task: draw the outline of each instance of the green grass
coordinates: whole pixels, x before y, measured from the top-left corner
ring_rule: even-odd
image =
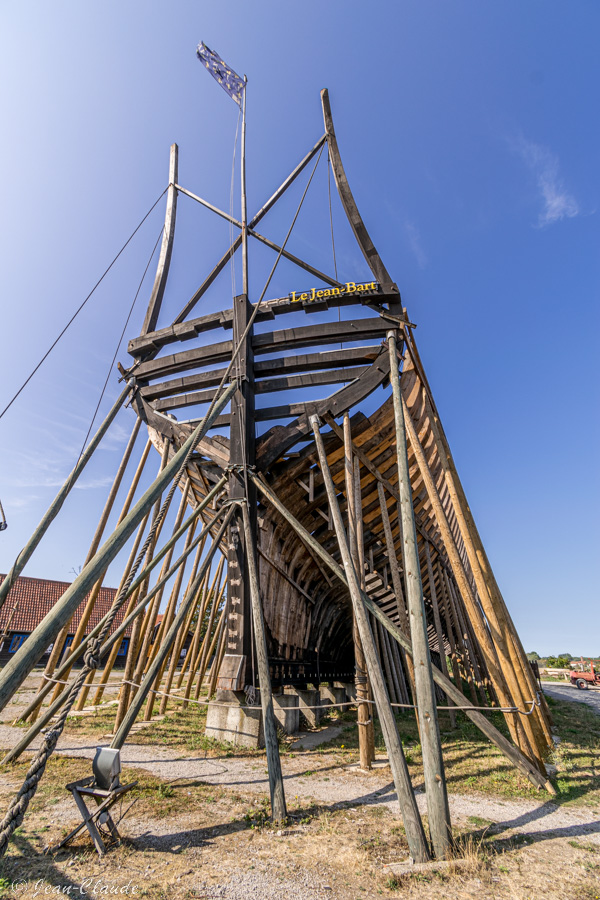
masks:
[[[509,798],[551,799],[549,794],[536,788],[509,763],[501,753],[479,730],[464,713],[456,713],[457,727],[453,732],[446,712],[441,712],[439,720],[448,789],[452,793],[487,793]],[[561,739],[558,749],[549,755],[548,762],[556,764],[559,770],[554,782],[561,793],[551,801],[560,804],[600,805],[600,717],[586,705],[547,698]],[[358,738],[354,712],[333,712],[328,717],[330,722],[343,726],[342,733],[318,749],[323,753],[332,752],[345,764],[358,762]],[[416,722],[413,715],[402,714],[395,716],[413,783],[419,783],[423,776],[422,754]],[[500,712],[485,713],[505,737],[509,736],[504,717]],[[386,753],[381,730],[377,721],[375,728],[376,753]]]

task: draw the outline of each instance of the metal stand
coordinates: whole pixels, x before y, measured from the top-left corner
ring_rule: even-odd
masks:
[[[107,825],[112,838],[115,843],[121,840],[119,833],[109,811],[114,804],[136,785],[137,781],[125,785],[121,785],[113,790],[103,790],[95,786],[94,775],[66,785],[71,792],[84,821],[68,834],[55,849],[55,852],[66,845],[80,832],[82,828],[86,827],[100,856],[106,852],[106,847],[96,823],[99,819],[99,824]],[[97,808],[91,813],[83,797],[89,797],[95,800]]]

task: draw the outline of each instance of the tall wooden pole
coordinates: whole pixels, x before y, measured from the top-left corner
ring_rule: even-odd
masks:
[[[385,684],[380,662],[377,656],[373,635],[361,597],[361,592],[348,547],[334,484],[328,464],[317,416],[311,416],[310,421],[313,431],[339,549],[365,656],[369,676],[387,749],[411,856],[419,863],[431,859],[397,729]]]
[[[378,482],[377,487],[383,527],[394,594],[396,599],[396,608],[401,627],[406,634],[410,634],[410,627],[405,604],[400,572],[387,505],[383,484]],[[413,661],[408,657],[407,662],[407,668],[412,694],[416,695]]]
[[[394,331],[389,331],[387,335],[390,357],[390,379],[392,387],[395,422],[398,480],[398,488],[401,499],[399,513],[401,528],[405,583],[409,614],[416,692],[416,699],[422,748],[429,826],[436,857],[446,858],[452,847],[451,825],[432,671],[427,634],[427,630],[413,507],[412,490],[409,473],[406,435],[400,387],[396,335]]]
[[[374,730],[369,700],[369,691],[366,662],[355,617],[353,613],[353,636],[355,659],[355,682],[358,706],[357,712],[360,766],[364,769],[371,769],[374,758],[374,735],[369,734]],[[356,482],[354,469],[349,414],[345,413],[343,421],[345,444],[345,475],[348,522],[348,531],[352,560],[357,573],[361,573],[357,534],[357,516],[359,504],[356,494]],[[358,489],[360,493],[360,478],[358,478]]]
[[[477,599],[471,586],[438,493],[437,487],[429,469],[425,455],[404,400],[400,397],[406,427],[417,464],[427,492],[461,596],[467,607],[470,622],[474,629],[478,641],[485,655],[486,665],[503,706],[510,707],[516,704],[510,689],[516,687],[513,667],[506,664],[505,649],[499,634],[491,635]],[[530,723],[526,720],[516,720],[514,726],[521,737],[523,747],[529,747],[529,751],[540,767],[544,765],[534,740],[529,740],[532,731]],[[516,688],[516,696],[520,697],[520,691]]]
[[[231,404],[229,499],[248,501],[252,524],[252,531],[256,533],[256,493],[247,478],[248,467],[255,465],[255,427],[254,366],[252,308],[249,302],[247,197],[246,184],[246,86],[244,86],[242,104],[241,165],[242,293],[233,298],[233,345],[240,348],[234,370],[237,376],[238,387]],[[251,604],[243,524],[240,510],[238,506],[228,535],[227,548],[228,575],[225,655],[217,683],[219,700],[245,702],[244,687],[252,682],[251,661]]]
[[[242,504],[242,509],[247,552],[254,632],[265,742],[269,780],[272,816],[275,821],[284,821],[287,817],[286,804],[277,737],[277,730],[274,712],[268,658],[268,651],[260,593],[257,567],[256,548],[249,515],[246,505]]]

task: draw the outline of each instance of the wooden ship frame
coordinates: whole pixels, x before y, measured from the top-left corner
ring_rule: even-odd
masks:
[[[285,724],[288,705],[316,722],[325,685],[333,700],[356,707],[362,767],[373,763],[373,710],[380,719],[412,857],[421,861],[449,854],[452,838],[437,717],[437,706],[463,710],[533,783],[554,792],[543,762],[552,745],[550,716],[489,563],[454,464],[406,309],[359,213],[341,161],[327,91],[321,93],[325,132],[271,197],[251,219],[246,212],[244,88],[242,135],[242,217],[238,220],[178,184],[178,146],[171,147],[165,223],[157,271],[141,333],[129,342],[130,364],[120,367],[124,390],[0,588],[0,605],[10,601],[11,588],[117,413],[127,403],[137,412],[134,427],[81,574],[0,674],[0,708],[4,707],[50,645],[54,644],[37,696],[23,715],[30,729],[4,761],[15,760],[44,728],[49,728],[22,790],[10,806],[0,831],[2,853],[72,709],[101,704],[125,628],[133,627],[116,710],[113,748],[121,748],[138,716],[150,717],[174,703],[202,702],[208,688],[207,734],[231,741],[266,741],[273,818],[285,819],[286,811],[274,716]],[[366,265],[364,281],[343,282],[286,250],[293,223],[281,247],[257,230],[261,221],[305,170],[314,169],[325,149],[342,206]],[[169,271],[179,194],[188,195],[239,230],[239,234],[170,325],[157,327]],[[253,240],[272,248],[278,261],[285,258],[310,275],[318,287],[265,301],[271,275],[258,299],[248,296],[248,252]],[[430,839],[426,839],[403,755],[393,708],[415,708],[423,749]],[[204,294],[240,250],[244,284],[229,309],[194,317]],[[107,567],[125,545],[132,547],[111,612],[92,629],[88,625]],[[141,430],[149,434],[114,529],[103,535]],[[257,408],[256,396],[284,391],[329,390],[323,398]],[[139,500],[135,495],[153,445],[161,456],[160,471]],[[172,534],[161,542],[161,527],[175,494],[181,496]],[[485,711],[503,709],[511,742],[492,725]],[[86,605],[71,647],[64,646],[73,612]],[[364,402],[379,389],[384,402],[367,415]],[[304,312],[308,323],[285,328],[287,314]],[[326,323],[310,324],[310,313],[332,311]],[[191,629],[194,637],[181,667],[181,648]],[[361,307],[359,316],[342,319],[338,312]],[[184,569],[188,558],[193,566],[184,589]],[[257,424],[272,421],[276,424],[258,435]],[[150,573],[160,565],[158,580],[151,586]],[[184,548],[173,563],[176,542]]]

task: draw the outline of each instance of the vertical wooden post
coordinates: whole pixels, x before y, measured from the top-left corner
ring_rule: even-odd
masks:
[[[215,588],[215,584],[220,585],[220,580],[224,564],[224,556],[219,562],[212,584],[209,588],[209,573],[207,572],[205,581],[201,589],[202,593],[194,636],[183,667],[177,681],[177,689],[181,688],[186,671],[189,667],[188,681],[185,694],[186,699],[189,699],[194,676],[196,672],[201,648],[200,642],[202,627],[210,599],[213,597],[213,592],[219,593],[219,589]],[[183,702],[183,709],[187,708],[187,703]]]
[[[192,591],[185,604],[180,609],[163,641],[162,645],[127,712],[123,720],[118,728],[111,744],[112,748],[118,749],[122,747],[133,724],[153,684],[159,669],[169,653],[179,629],[186,618],[193,600],[194,592]],[[204,575],[209,566],[226,529],[233,511],[228,510],[203,563],[197,578],[198,587]]]
[[[412,491],[409,473],[406,434],[400,387],[396,335],[394,331],[389,331],[387,335],[390,355],[390,378],[393,396],[398,477],[398,488],[401,499],[399,513],[401,528],[405,583],[409,614],[416,692],[416,704],[418,709],[430,832],[436,856],[444,859],[450,851],[452,843],[451,827],[445,775],[440,739],[432,671],[429,651],[413,505]]]
[[[364,769],[371,769],[374,758],[374,736],[368,733],[374,731],[370,706],[368,702],[369,692],[366,664],[355,615],[353,613],[353,637],[355,661],[355,683],[358,703],[357,718],[360,766]],[[361,572],[358,546],[357,527],[358,511],[360,507],[360,501],[356,491],[356,482],[353,461],[349,413],[345,412],[343,422],[345,445],[345,477],[347,504],[348,530],[351,556],[357,573]],[[358,492],[360,495],[360,476],[358,482]]]
[[[257,566],[256,548],[247,506],[243,503],[242,507],[247,553],[255,643],[264,731],[270,791],[272,818],[277,821],[284,821],[287,817],[287,812],[277,737],[277,731],[274,713],[268,658],[268,652],[264,621],[259,589]]]
[[[217,681],[225,650],[226,632],[226,627],[225,610],[223,610],[216,628],[213,644],[217,644],[217,638],[219,643],[216,647],[211,668],[207,692],[207,697],[209,701],[215,693]],[[208,659],[210,659],[210,650]]]
[[[451,650],[452,672],[451,676],[456,688],[463,694],[462,681],[459,669],[459,663],[454,634],[456,627],[446,594],[443,567],[438,558],[436,566],[440,588],[440,594],[444,610],[444,617],[446,625],[446,632],[450,645]]]
[[[378,480],[377,487],[381,514],[394,594],[396,598],[396,606],[401,628],[405,634],[410,635],[410,628],[404,598],[400,573],[387,506],[383,485]],[[414,698],[415,694],[414,666],[409,656],[407,660],[407,669],[412,691]]]
[[[197,599],[192,606],[187,620],[182,628],[174,646],[164,688],[165,696],[162,697],[159,712],[160,715],[164,715],[166,711],[169,699],[167,695],[170,693],[180,656],[185,642],[190,630],[195,613],[199,613],[202,600],[202,585],[197,592]],[[183,603],[185,602],[196,577],[198,568],[205,544],[204,539],[198,546],[197,552],[193,564],[192,569],[184,595]]]
[[[175,579],[164,615],[155,641],[155,645],[159,646],[164,636],[167,632],[175,616],[177,604],[185,569],[186,561],[180,567]],[[166,658],[163,666],[159,669],[153,691],[149,695],[147,703],[145,719],[150,720],[152,716],[155,697],[155,692],[160,690],[160,686],[164,673],[167,662]],[[197,519],[189,528],[184,547],[184,552],[188,550],[193,538]],[[180,634],[177,634],[175,642],[176,646],[179,642]],[[166,699],[164,696],[161,701]]]
[[[440,656],[440,668],[443,674],[448,678],[448,672],[445,648],[435,584],[435,577],[433,569],[429,544],[425,540],[425,553],[427,566],[428,580],[434,617],[434,621]],[[449,715],[452,729],[456,728],[456,717],[453,710],[449,710]],[[448,705],[451,705],[449,697],[447,696]]]
[[[360,479],[360,463],[355,454],[354,463],[354,481],[355,517],[358,563],[357,577],[360,589],[364,591],[366,586],[365,577],[364,538],[362,502]],[[373,704],[373,695],[372,688],[369,682],[368,671],[365,659],[365,670],[369,716],[364,727],[367,738],[367,755],[369,759],[375,761],[375,742],[374,719],[375,708]]]
[[[93,699],[93,705],[98,705],[101,701],[106,684],[107,684],[119,651],[119,644],[114,644],[105,665]],[[119,586],[118,591],[125,584],[138,551],[149,516],[147,514],[140,526]],[[77,711],[84,708],[89,691],[92,685],[96,670],[93,670],[88,677],[82,690],[76,706]],[[131,596],[126,610],[125,617],[134,609],[139,595],[139,589],[135,589]],[[130,636],[130,646],[133,641]],[[136,621],[142,617],[138,616]]]
[[[310,420],[314,435],[338,545],[366,660],[369,677],[375,699],[385,741],[411,855],[418,863],[430,860],[430,855],[409,776],[393,713],[386,690],[381,666],[376,653],[373,636],[362,600],[360,587],[349,552],[338,502],[324,447],[317,416],[312,416]]]

